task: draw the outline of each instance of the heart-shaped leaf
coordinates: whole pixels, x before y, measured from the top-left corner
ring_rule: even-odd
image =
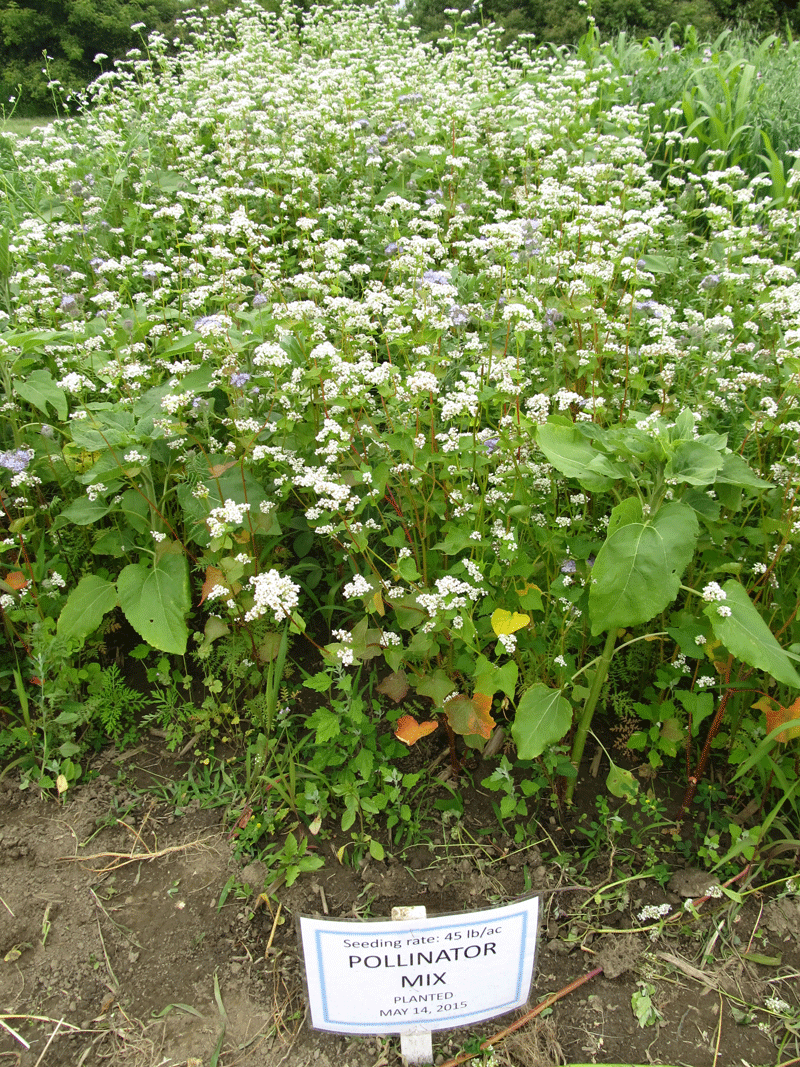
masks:
[[[395,736],[401,741],[409,746],[413,745],[421,738],[435,731],[438,727],[438,722],[434,721],[428,721],[420,723],[412,716],[408,715],[404,715],[396,722]]]
[[[526,626],[530,623],[530,617],[526,614],[512,612],[499,608],[492,613],[491,622],[492,628],[496,636],[507,635],[512,634]]]

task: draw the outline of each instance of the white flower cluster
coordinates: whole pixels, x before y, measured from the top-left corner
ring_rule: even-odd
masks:
[[[293,610],[299,603],[299,587],[287,577],[282,576],[275,568],[252,577],[248,583],[254,594],[254,605],[245,615],[245,621],[251,621],[260,618],[271,610],[275,623],[290,617]]]
[[[225,500],[224,505],[220,507],[212,509],[206,520],[206,524],[211,537],[219,537],[224,534],[228,526],[241,526],[244,520],[244,516],[250,509],[250,503],[238,504],[230,498]]]
[[[343,593],[344,598],[348,600],[360,596],[364,596],[372,591],[372,587],[368,580],[360,575],[355,575],[352,581],[348,583],[344,586]]]
[[[475,602],[485,594],[484,590],[448,575],[436,580],[436,593],[420,594],[417,598],[419,605],[427,610],[430,617],[434,618],[437,614],[465,607],[470,602]]]
[[[646,905],[637,915],[638,921],[643,922],[656,920],[664,917],[670,913],[672,909],[672,905],[668,903],[664,903],[659,905]]]

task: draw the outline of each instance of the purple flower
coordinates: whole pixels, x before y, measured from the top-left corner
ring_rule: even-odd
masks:
[[[497,447],[499,443],[499,437],[489,438],[483,442],[486,452],[490,454],[494,452]]]
[[[709,291],[717,287],[721,281],[721,275],[712,273],[705,277],[699,284],[699,288],[703,291]]]
[[[423,273],[422,281],[429,286],[448,286],[452,285],[451,279],[446,273],[429,270]]]
[[[455,327],[465,327],[469,319],[469,316],[466,310],[462,307],[454,303],[450,308],[448,312],[450,319]]]
[[[21,448],[14,451],[0,453],[0,466],[5,468],[15,474],[25,471],[28,467],[34,455],[34,451],[27,449]]]
[[[566,574],[572,574],[576,573],[577,566],[575,560],[568,558],[562,562],[560,569],[561,573]]]
[[[242,387],[250,380],[251,376],[249,373],[243,372],[236,372],[230,376],[230,381],[232,385],[238,388]]]
[[[264,294],[260,293],[255,295],[252,302],[252,306],[255,308],[259,308],[265,306],[268,302],[268,298]]]

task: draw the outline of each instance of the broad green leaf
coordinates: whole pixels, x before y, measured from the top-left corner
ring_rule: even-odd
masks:
[[[59,528],[72,523],[79,526],[90,525],[102,518],[110,511],[110,507],[100,499],[92,501],[87,497],[79,497],[59,514],[54,523],[55,527]]]
[[[46,416],[48,415],[48,406],[52,407],[60,421],[66,421],[68,414],[68,402],[64,390],[58,386],[48,371],[43,369],[34,369],[23,379],[14,380],[14,389],[16,393],[35,407]]]
[[[482,657],[481,672],[474,675],[474,685],[475,691],[493,695],[500,690],[512,701],[515,694],[519,671],[517,664],[512,660],[507,660],[500,668]]]
[[[636,497],[628,497],[613,508],[610,515],[607,536],[614,534],[617,530],[632,523],[643,523],[643,509],[641,501]]]
[[[186,618],[191,606],[187,563],[184,555],[171,551],[161,556],[152,568],[139,563],[129,565],[122,570],[117,585],[121,607],[128,621],[143,639],[160,651],[182,655],[186,651],[188,632]]]
[[[116,587],[110,582],[95,575],[86,575],[70,594],[59,616],[57,624],[57,634],[67,640],[77,640],[82,641],[99,626],[104,616],[117,605],[118,599]]]
[[[644,523],[634,522],[617,528],[609,536],[599,552],[592,571],[589,599],[589,610],[593,635],[615,628],[632,626],[649,621],[677,597],[681,576],[693,555],[698,532],[698,520],[693,510],[679,501],[662,507],[652,519]]]
[[[511,730],[520,759],[533,759],[539,756],[547,747],[563,738],[570,728],[572,721],[572,708],[568,700],[564,698],[559,690],[552,689],[540,683],[536,683],[523,693],[518,705],[514,723]]]
[[[421,696],[426,696],[430,698],[436,707],[442,707],[446,697],[456,689],[455,685],[441,669],[437,669],[433,675],[424,675],[417,681],[415,686],[417,693]]]
[[[768,489],[772,487],[772,483],[757,476],[744,459],[737,454],[732,453],[723,457],[722,467],[717,476],[716,484],[723,483],[742,488],[754,490]]]
[[[705,615],[709,618],[714,634],[732,654],[750,666],[760,669],[778,681],[795,688],[800,688],[800,678],[790,660],[753,604],[743,586],[732,578],[722,586],[726,596],[725,601],[709,603],[704,610]],[[730,610],[730,615],[720,613],[720,608]]]
[[[575,426],[549,422],[536,426],[536,441],[551,465],[564,475],[575,478],[593,490],[597,490],[607,487],[611,484],[609,479],[600,475],[592,475],[588,470],[589,466],[598,453],[591,445],[587,437]]]
[[[119,506],[129,525],[139,533],[146,533],[150,528],[150,506],[144,495],[132,487],[123,493]]]
[[[705,486],[713,484],[724,462],[724,458],[718,450],[700,441],[683,441],[675,450],[665,467],[665,475],[668,479],[680,481],[697,486]]]

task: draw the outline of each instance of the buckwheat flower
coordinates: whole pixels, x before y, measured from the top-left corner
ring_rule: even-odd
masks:
[[[701,646],[707,644],[707,640],[706,635],[700,634],[695,636],[694,640],[696,645]]]
[[[722,605],[717,608],[717,615],[721,617],[730,617],[732,613],[731,608],[725,605]]]
[[[135,450],[131,450],[124,456],[125,462],[143,464],[148,462],[148,458],[141,453]]]
[[[510,655],[515,652],[517,644],[517,639],[516,634],[502,634],[497,638],[502,645],[506,653]]]
[[[438,380],[434,374],[428,371],[416,371],[407,378],[405,384],[405,389],[413,395],[427,392],[438,394],[440,388]]]
[[[351,582],[347,583],[343,590],[343,595],[345,599],[352,599],[358,596],[364,596],[372,591],[372,586],[362,575],[356,575]]]
[[[166,538],[166,534],[159,531],[151,530],[150,533],[152,538],[158,543],[163,542]]]
[[[702,597],[704,601],[709,602],[724,601],[727,595],[717,582],[709,582],[704,588],[702,592]]]
[[[22,448],[13,451],[0,453],[0,466],[16,474],[20,473],[26,470],[34,456],[33,450]]]
[[[706,890],[705,895],[710,898],[715,899],[720,899],[723,895],[723,891],[721,887],[717,884],[713,884],[708,888]]]
[[[93,383],[84,375],[74,372],[70,372],[57,382],[58,386],[65,389],[68,392],[72,394],[78,393],[83,388],[93,389]]]
[[[282,575],[274,568],[251,578],[248,584],[254,595],[255,604],[245,615],[245,621],[252,621],[265,615],[270,610],[276,623],[291,616],[292,610],[299,604],[299,586],[292,582],[290,578]]]
[[[780,998],[774,995],[765,999],[765,1007],[774,1013],[783,1015],[792,1013],[792,1008],[787,1002]]]
[[[202,316],[194,321],[194,330],[199,333],[204,337],[224,334],[233,324],[232,318],[224,314],[216,314],[212,315]]]
[[[87,487],[86,494],[88,498],[91,502],[94,502],[100,494],[107,492],[107,487],[103,482],[99,482]]]
[[[664,903],[659,905],[646,905],[637,915],[638,921],[643,922],[659,919],[669,914],[673,907],[668,903]]]
[[[15,598],[10,594],[5,593],[0,595],[0,609],[7,611],[16,606]]]

